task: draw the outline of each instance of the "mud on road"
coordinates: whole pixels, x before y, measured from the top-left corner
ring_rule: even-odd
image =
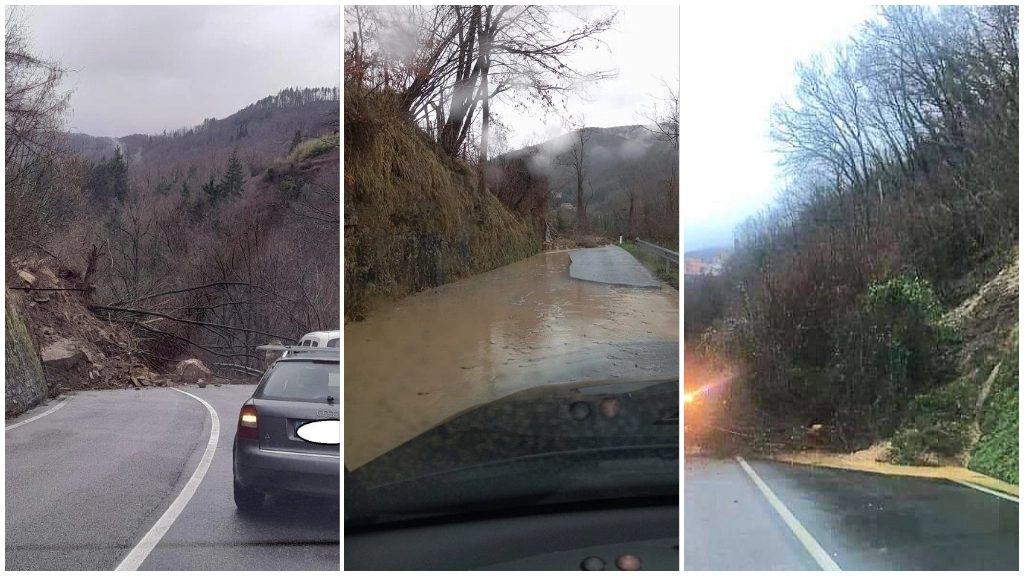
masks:
[[[569,278],[569,252],[547,252],[499,269],[408,297],[386,309],[376,311],[361,322],[345,325],[345,465],[352,470],[471,407],[538,385],[594,379],[679,375],[679,294],[669,287],[657,289],[615,286]]]

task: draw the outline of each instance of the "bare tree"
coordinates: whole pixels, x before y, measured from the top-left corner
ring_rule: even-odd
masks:
[[[672,83],[664,78],[660,78],[664,91],[663,95],[657,99],[650,109],[642,113],[642,117],[652,125],[643,127],[653,134],[659,140],[673,143],[678,148],[680,114],[679,105],[679,80],[677,76]]]
[[[612,26],[618,14],[614,11],[594,18],[577,17],[578,25],[566,31],[555,25],[554,8],[542,6],[476,6],[437,6],[430,8],[347,8],[346,17],[356,31],[346,42],[347,65],[355,69],[350,77],[372,87],[387,86],[395,90],[414,119],[452,156],[462,154],[478,110],[481,118],[478,160],[484,164],[490,157],[491,99],[500,98],[515,106],[532,105],[551,110],[585,84],[616,75],[612,70],[584,70],[573,64],[569,56],[582,50],[587,41],[599,42],[598,36]]]
[[[70,93],[60,89],[65,70],[58,62],[44,60],[31,53],[26,27],[26,15],[22,7],[10,6],[5,9],[5,149],[6,238],[9,255],[28,247],[40,245],[44,238],[58,229],[58,223],[71,217],[81,205],[79,189],[85,168],[69,154],[67,135],[64,128]]]
[[[619,184],[628,203],[626,226],[626,236],[631,239],[635,237],[634,218],[634,213],[639,199],[640,185],[639,175],[635,167],[619,178]]]
[[[586,147],[591,137],[591,131],[585,125],[585,117],[581,114],[575,117],[573,122],[576,127],[570,134],[571,144],[569,149],[560,157],[559,164],[569,167],[572,171],[576,181],[576,205],[577,209],[576,218],[577,224],[582,224],[586,222],[586,204],[584,196],[584,184],[587,178],[586,159]]]

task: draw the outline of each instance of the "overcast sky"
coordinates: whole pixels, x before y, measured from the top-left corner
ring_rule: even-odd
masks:
[[[660,97],[666,95],[661,78],[677,85],[679,72],[680,12],[678,6],[617,6],[620,13],[615,27],[600,36],[605,45],[587,48],[574,56],[571,61],[582,70],[618,70],[618,77],[590,85],[584,95],[570,100],[570,108],[573,113],[582,112],[589,127],[605,127],[648,123],[641,115]],[[548,140],[566,132],[565,120],[555,115],[545,116],[517,113],[503,106],[498,111],[500,118],[514,130],[510,143],[514,147]],[[609,10],[607,8],[590,7],[586,8],[574,7],[594,15]],[[574,21],[570,18],[561,18],[562,23],[570,24]]]
[[[784,186],[785,179],[769,137],[771,105],[791,95],[796,82],[795,63],[850,37],[875,11],[869,7],[827,3],[806,6],[760,5],[735,6],[706,3],[685,6],[682,16],[682,39],[681,152],[682,156],[681,193],[685,250],[732,244],[733,227],[766,206]]]
[[[568,6],[551,10],[552,22],[561,33],[554,36],[561,39],[572,29],[580,26],[581,18],[592,19],[614,10],[619,10],[619,16],[613,28],[597,36],[602,42],[588,40],[582,43],[580,51],[567,58],[567,64],[583,72],[618,70],[618,77],[587,86],[583,94],[571,96],[568,105],[568,114],[584,116],[588,127],[606,127],[645,123],[641,113],[650,109],[656,99],[666,94],[660,78],[677,85],[679,70],[679,8],[672,6],[641,7],[627,6]],[[503,101],[491,102],[491,114],[508,129],[507,146],[512,149],[549,140],[569,131],[566,111],[551,112],[534,107],[523,112]],[[399,54],[408,47],[397,35],[388,48]]]
[[[111,6],[103,7],[45,7],[28,7],[32,50],[41,56],[58,60],[70,71],[65,85],[74,89],[70,130],[98,136],[123,136],[135,133],[154,133],[197,124],[210,117],[223,118],[256,101],[287,87],[338,86],[340,82],[340,7],[219,7],[197,6],[150,7]]]

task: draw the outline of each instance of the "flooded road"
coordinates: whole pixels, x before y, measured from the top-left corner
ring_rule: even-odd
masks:
[[[543,253],[517,263],[420,293],[371,313],[364,321],[345,325],[345,464],[351,471],[465,410],[528,388],[548,384],[606,378],[679,375],[679,293],[667,286],[657,289],[616,286],[570,279],[568,251]]]

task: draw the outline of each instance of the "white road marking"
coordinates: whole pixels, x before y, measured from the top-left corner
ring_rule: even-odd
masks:
[[[1019,504],[1019,498],[1007,494],[965,481],[950,478],[950,480],[956,483],[1002,498],[1006,499]]]
[[[793,533],[822,569],[826,571],[840,571],[842,570],[817,541],[797,519],[742,457],[737,456],[736,460],[781,517]]]
[[[39,419],[52,413],[63,407],[66,403],[70,401],[70,397],[65,397],[65,399],[52,408],[42,413],[27,419],[5,427],[5,432],[14,429],[23,425]]]
[[[171,389],[191,397],[202,403],[210,413],[212,420],[211,434],[205,451],[194,473],[175,500],[121,563],[117,566],[116,571],[134,571],[138,569],[169,529],[193,496],[208,470],[212,462],[218,441],[220,428],[218,415],[213,407],[204,400],[192,394],[176,388]]]

